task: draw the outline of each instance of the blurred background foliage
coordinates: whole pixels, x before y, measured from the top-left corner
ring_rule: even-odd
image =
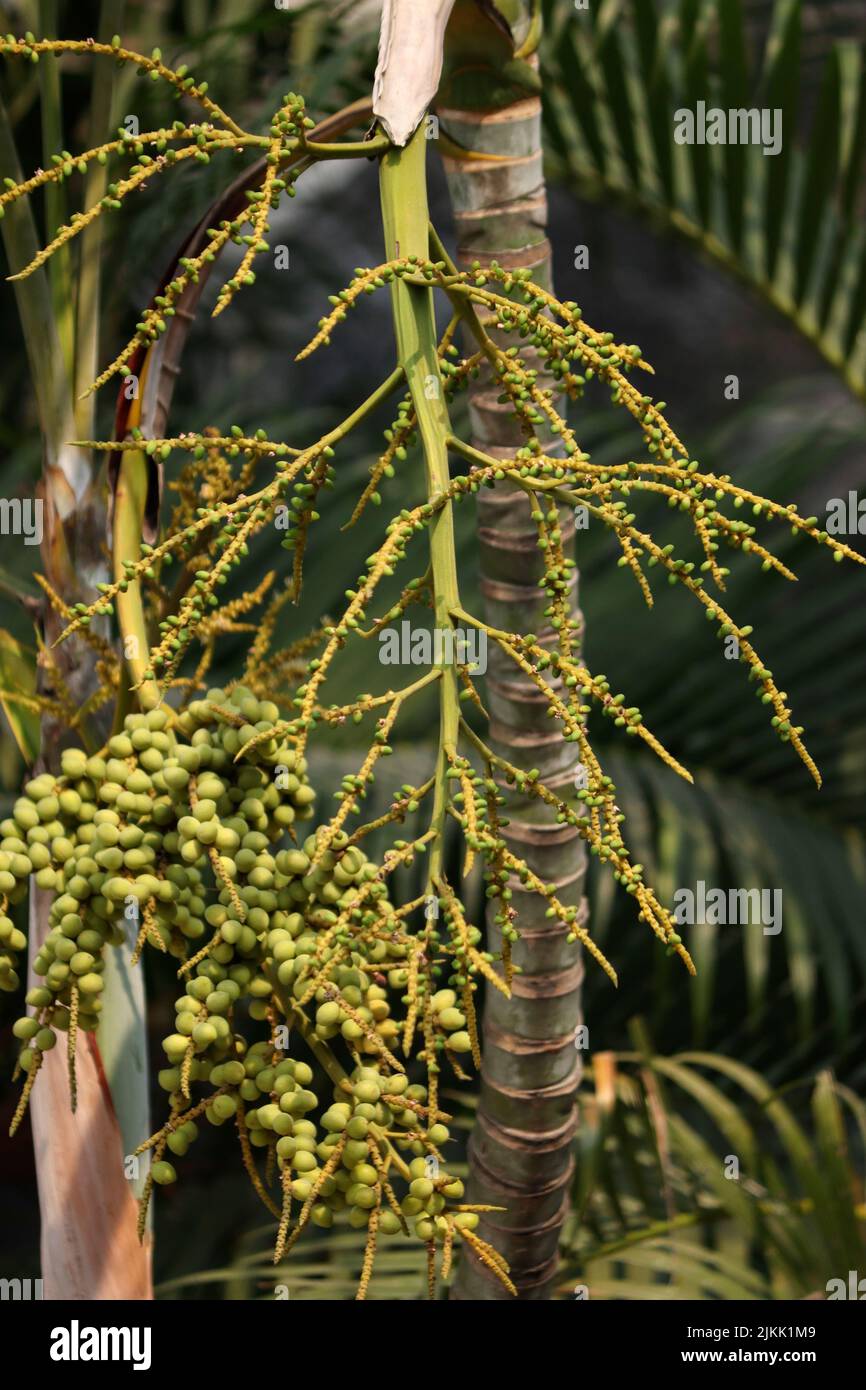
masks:
[[[691,788],[601,724],[597,744],[618,787],[631,843],[664,901],[681,885],[782,888],[785,926],[778,937],[732,926],[687,928],[700,975],[693,983],[653,948],[607,877],[591,878],[592,932],[620,968],[620,991],[590,970],[585,995],[590,1061],[561,1294],[586,1283],[595,1297],[806,1297],[862,1261],[866,996],[866,654],[863,574],[787,537],[777,550],[801,578],[792,586],[743,557],[732,566],[728,607],[753,626],[764,656],[789,694],[826,781],[818,793],[799,762],[772,737],[736,662],[727,662],[698,606],[665,587],[650,614],[604,531],[578,532],[587,661],[643,710],[651,728],[696,777]],[[594,0],[581,12],[567,0],[545,0],[544,93],[556,283],[595,326],[642,345],[673,424],[702,464],[814,515],[862,484],[866,380],[866,84],[863,5],[767,0]],[[172,413],[172,430],[240,424],[298,444],[353,407],[390,365],[390,305],[378,296],[349,318],[327,352],[296,368],[292,356],[354,267],[381,259],[376,170],[329,164],[304,177],[299,197],[273,219],[271,242],[289,247],[290,272],[269,271],[216,323],[208,318],[222,274],[209,286],[188,344]],[[130,1],[122,34],[129,45],[190,66],[247,127],[260,130],[285,89],[301,90],[318,117],[368,92],[375,60],[377,4],[247,0]],[[261,1215],[233,1156],[213,1139],[199,1146],[157,1211],[157,1276],[167,1297],[274,1296]],[[178,244],[234,171],[216,162],[190,179],[179,170],[110,224],[101,360],[114,356]],[[370,549],[363,525],[343,530],[366,476],[386,415],[353,436],[309,550],[305,603],[285,619],[288,639],[334,611]],[[0,283],[0,462],[5,497],[32,495],[41,448],[13,293]],[[672,111],[702,98],[710,105],[783,107],[786,138],[777,158],[743,147],[675,146]],[[25,604],[39,552],[7,542],[0,557],[1,688],[26,688],[33,633]],[[349,1234],[303,1245],[285,1276],[294,1297],[350,1297],[359,1242]],[[28,1144],[3,1142],[4,1198],[19,1212],[19,1237],[3,1258],[3,1273],[35,1273],[37,1216]],[[637,435],[596,388],[573,413],[579,440],[596,461],[628,459]],[[7,63],[1,85],[23,168],[43,162],[38,78]],[[0,28],[84,36],[97,28],[98,3],[0,4]],[[427,760],[428,711],[411,706],[378,796],[384,804]],[[91,65],[72,57],[63,64],[63,144],[83,145]],[[397,1245],[373,1280],[373,1297],[420,1297],[424,1273]],[[5,809],[22,779],[20,712],[7,700],[0,741],[0,796]],[[354,762],[351,726],[313,754],[322,803]],[[136,113],[144,129],[167,118],[158,91],[145,82],[121,88],[115,117]],[[148,985],[153,1037],[170,1021],[173,979],[158,961]],[[374,648],[334,685],[333,698],[383,686]],[[465,595],[476,586],[472,514],[457,511]],[[451,245],[447,199],[433,144],[430,193],[435,220]],[[418,484],[406,470],[384,488],[382,517],[411,501]],[[11,1071],[13,1007],[4,1005],[0,1066]],[[279,533],[249,563],[282,569]],[[243,650],[241,637],[223,647],[216,678],[230,673]],[[739,1154],[744,1181],[722,1180],[719,1153]],[[674,540],[677,522],[659,507],[653,533]],[[99,402],[101,435],[111,431],[113,399]],[[462,1099],[459,1126],[471,1124],[472,1095]],[[575,269],[577,247],[588,248],[589,268]],[[733,373],[740,398],[725,397]]]

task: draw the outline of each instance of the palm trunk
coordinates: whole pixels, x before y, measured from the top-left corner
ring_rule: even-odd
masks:
[[[513,956],[522,973],[515,976],[511,1001],[490,990],[485,1003],[481,1099],[470,1145],[470,1201],[499,1204],[508,1210],[485,1219],[482,1234],[507,1258],[521,1299],[550,1298],[557,1265],[557,1250],[573,1167],[572,1146],[577,1121],[575,1095],[581,1073],[581,1054],[574,1045],[581,1014],[582,963],[578,946],[567,943],[565,927],[546,918],[544,901],[527,893],[516,881],[511,884],[521,938]],[[551,289],[551,249],[546,236],[546,197],[542,166],[540,98],[513,90],[502,101],[503,84],[494,67],[477,72],[478,26],[491,26],[487,7],[479,7],[473,39],[476,60],[471,87],[459,86],[460,52],[453,52],[439,107],[440,136],[447,140],[444,162],[455,219],[460,268],[476,261],[530,269],[534,282]],[[542,613],[549,601],[539,585],[544,563],[526,494],[500,486],[479,496],[477,521],[482,595],[486,620],[500,629],[554,635]],[[576,751],[550,723],[538,691],[493,648],[486,686],[493,749],[522,769],[539,768],[546,781],[567,796],[576,778]],[[508,843],[544,881],[556,884],[560,899],[568,905],[582,903],[587,856],[577,833],[508,792]],[[477,379],[471,397],[473,443],[490,455],[508,457],[524,442],[520,428],[489,375]],[[461,1299],[498,1299],[510,1296],[479,1262],[464,1254],[454,1293]],[[465,44],[471,16],[457,5],[455,46]],[[564,541],[574,536],[573,517],[562,516]],[[487,325],[492,338],[508,347],[515,340]],[[490,950],[500,948],[491,916],[488,925]],[[496,161],[477,159],[479,153],[498,156]]]

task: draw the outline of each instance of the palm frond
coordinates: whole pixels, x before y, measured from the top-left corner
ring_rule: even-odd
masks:
[[[836,1055],[839,1071],[852,1078],[863,1070],[856,1057],[863,1039],[859,1019],[866,992],[866,953],[861,926],[863,887],[866,876],[866,842],[855,830],[842,837],[835,828],[785,803],[724,780],[701,776],[693,788],[650,766],[645,758],[608,756],[636,853],[651,871],[665,902],[672,903],[677,890],[705,884],[706,888],[779,890],[781,930],[767,934],[759,923],[717,925],[702,923],[680,928],[698,969],[690,988],[691,1036],[760,1060],[777,1076],[790,1076],[792,1069]],[[682,996],[664,963],[653,984],[653,1026],[669,1038],[683,1038]],[[627,927],[618,897],[605,893],[596,875],[590,882],[595,937],[603,943]],[[625,980],[621,998],[605,1003],[603,1031],[593,1045],[607,1045],[641,1001]],[[589,981],[588,1016],[602,1017],[602,1005]],[[642,979],[636,962],[631,976]]]
[[[628,1299],[778,1299],[828,1295],[831,1279],[846,1279],[849,1270],[862,1267],[866,1230],[863,1205],[862,1104],[827,1072],[781,1096],[761,1075],[733,1059],[716,1054],[684,1053],[668,1059],[648,1052],[641,1027],[634,1029],[637,1052],[597,1058],[584,1102],[583,1149],[594,1150],[592,1188],[576,1191],[559,1296]],[[612,1077],[616,1101],[608,1099]]]
[[[740,0],[705,6],[693,0],[604,0],[588,17],[547,1],[545,113],[553,170],[583,193],[621,200],[700,245],[707,254],[754,287],[805,334],[861,398],[866,398],[866,239],[862,220],[866,137],[866,71],[862,40],[854,37],[832,38],[814,98],[801,57],[805,27],[802,0],[775,0],[768,23],[758,31]],[[781,146],[772,156],[754,144],[676,143],[676,112],[696,109],[698,101],[727,112],[763,109],[781,112]]]

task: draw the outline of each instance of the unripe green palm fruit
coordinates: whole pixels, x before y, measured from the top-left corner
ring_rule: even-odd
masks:
[[[170,1062],[178,1063],[182,1060],[186,1053],[189,1043],[189,1039],[181,1034],[174,1034],[166,1037],[163,1041],[162,1046]]]
[[[453,1218],[455,1226],[464,1230],[473,1231],[477,1229],[480,1219],[478,1213],[472,1212],[457,1213]]]
[[[237,1113],[238,1103],[235,1097],[229,1094],[223,1094],[215,1097],[211,1103],[211,1107],[216,1115],[222,1120],[229,1120]]]
[[[354,1182],[372,1186],[376,1184],[378,1180],[378,1173],[374,1166],[367,1162],[361,1161],[355,1165],[351,1171],[351,1176]]]
[[[359,1162],[363,1160],[366,1156],[368,1151],[366,1142],[351,1140],[350,1138],[347,1142],[343,1151],[343,1163],[346,1168],[350,1170]]]
[[[466,1022],[466,1018],[458,1009],[451,1007],[446,1007],[438,1015],[438,1021],[441,1027],[452,1033],[457,1030],[461,1030],[465,1028]]]
[[[377,1197],[375,1192],[370,1186],[354,1182],[346,1192],[346,1199],[349,1205],[367,1211],[371,1210],[377,1203]]]
[[[242,742],[267,731],[280,712],[239,687],[230,694],[214,690],[179,717],[166,709],[130,716],[102,759],[67,749],[59,776],[30,786],[0,846],[0,876],[8,874],[10,891],[24,893],[30,871],[54,876],[51,930],[37,961],[45,980],[27,999],[40,1018],[21,1019],[14,1030],[24,1046],[25,1067],[67,1027],[70,987],[78,984],[80,1027],[95,1026],[103,983],[104,948],[138,929],[144,909],[168,951],[182,960],[198,949],[187,943],[219,933],[176,1002],[176,1029],[162,1042],[167,1062],[157,1078],[177,1110],[204,1100],[203,1119],[217,1126],[231,1123],[243,1101],[252,1147],[275,1145],[277,1161],[291,1169],[290,1192],[302,1203],[320,1183],[312,1220],[325,1228],[339,1215],[362,1230],[383,1195],[369,1144],[396,1144],[413,1163],[404,1207],[424,1239],[442,1238],[445,1202],[462,1196],[462,1183],[449,1178],[439,1192],[426,1173],[427,1148],[447,1142],[448,1127],[435,1123],[419,1138],[419,1115],[398,1098],[424,1103],[427,1090],[382,1067],[371,1029],[390,1045],[401,1027],[391,1014],[395,991],[405,991],[407,944],[354,930],[376,921],[377,870],[343,830],[331,836],[330,847],[311,869],[319,839],[314,833],[299,847],[285,847],[285,827],[310,815],[315,798],[302,760],[276,737],[235,761]],[[335,946],[322,957],[320,942],[369,882],[375,898],[355,915],[350,950],[332,978],[342,999],[320,992],[310,1013],[318,1036],[347,1038],[364,1058],[322,1113],[313,1067],[273,1050],[274,978],[297,1000]],[[455,1052],[469,1039],[454,990],[433,995],[438,1022]],[[182,1158],[198,1131],[190,1121],[166,1134],[167,1152]],[[237,730],[213,713],[213,704],[233,705],[247,723]],[[0,915],[0,954],[25,944]],[[240,1029],[247,1016],[266,1025],[262,1042],[246,1043]],[[378,1226],[385,1235],[402,1229],[395,1214],[383,1203]],[[160,1186],[176,1180],[173,1165],[159,1159],[152,1172]],[[340,1167],[323,1182],[320,1169],[342,1143]],[[412,1140],[379,1137],[399,1126],[416,1133]],[[185,1079],[204,1092],[181,1095]],[[319,1128],[303,1116],[320,1112]],[[222,876],[211,872],[214,850]],[[139,914],[127,921],[130,902]]]

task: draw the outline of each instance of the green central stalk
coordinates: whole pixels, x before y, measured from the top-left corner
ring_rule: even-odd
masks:
[[[438,344],[431,289],[396,279],[391,287],[398,355],[416,412],[423,449],[428,496],[432,501],[446,493],[449,485],[448,442],[451,430],[438,358]],[[391,149],[381,161],[381,194],[387,259],[429,258],[429,222],[426,181],[426,134],[422,123],[406,147]],[[454,662],[442,672],[440,714],[440,738],[432,826],[438,833],[431,847],[429,883],[441,877],[447,799],[449,755],[456,752],[459,727],[458,677]],[[444,632],[453,628],[452,612],[460,604],[454,541],[453,507],[450,499],[439,511],[430,529],[435,625]]]
[[[119,583],[125,578],[124,563],[137,561],[140,557],[141,534],[148,487],[149,462],[142,450],[124,452],[121,458],[114,498],[112,559],[114,580]],[[136,579],[129,582],[127,592],[118,594],[116,604],[126,670],[136,690],[136,696],[141,709],[152,709],[160,703],[161,697],[157,683],[143,679],[149,663],[150,641],[144,609],[140,581]],[[130,693],[122,672],[118,704],[118,721],[129,711]]]

